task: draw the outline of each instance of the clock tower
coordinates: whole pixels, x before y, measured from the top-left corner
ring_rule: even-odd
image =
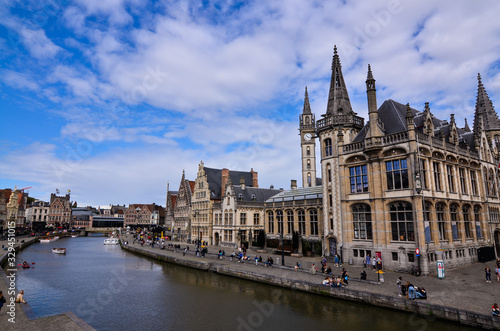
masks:
[[[316,186],[316,168],[315,145],[315,117],[311,110],[308,96],[307,87],[305,89],[305,94],[303,112],[300,116],[300,128],[299,128],[301,140],[302,177],[302,187],[312,187]]]

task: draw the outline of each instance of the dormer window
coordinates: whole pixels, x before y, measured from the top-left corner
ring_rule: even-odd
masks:
[[[241,193],[239,193],[238,198],[238,200],[242,201],[243,199],[243,194]]]
[[[256,197],[255,194],[252,194],[251,199],[252,197],[252,201],[256,201]]]

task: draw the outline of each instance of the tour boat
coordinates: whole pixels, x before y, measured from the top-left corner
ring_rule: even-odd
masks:
[[[53,238],[48,238],[40,239],[40,243],[49,243],[59,239],[59,237],[51,237]]]
[[[110,237],[112,238],[106,238],[104,241],[104,245],[118,245],[119,243],[119,239],[117,238]]]
[[[66,252],[66,248],[53,248],[52,251],[53,253],[60,254],[65,254]]]

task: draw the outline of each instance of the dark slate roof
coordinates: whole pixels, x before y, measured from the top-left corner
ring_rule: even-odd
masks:
[[[299,188],[285,191],[282,191],[266,200],[266,202],[294,200],[302,200],[322,198],[322,186],[318,186],[314,187]]]
[[[50,207],[50,203],[49,202],[39,201],[35,201],[30,204],[31,207]]]
[[[253,202],[253,201],[262,203],[272,196],[282,192],[282,190],[271,189],[263,188],[245,187],[243,190],[240,185],[233,185],[233,187],[237,200],[247,202]],[[255,200],[253,200],[253,196],[255,196]]]
[[[207,176],[208,183],[211,194],[210,199],[220,199],[222,190],[222,169],[216,169],[204,167],[204,170]],[[233,184],[235,183],[240,184],[240,179],[242,176],[245,180],[245,185],[248,187],[252,187],[253,181],[252,172],[246,172],[229,170],[229,176]]]
[[[86,209],[88,208],[81,207],[77,207],[79,208],[72,208],[72,215],[75,216],[89,216],[94,214],[93,211]]]
[[[406,124],[406,105],[402,104],[391,99],[387,100],[379,107],[378,112],[379,120],[384,124],[385,135],[387,135],[408,130],[407,129]],[[435,118],[431,113],[434,127],[434,135],[438,137],[443,136],[447,138],[450,132],[450,123],[446,120],[442,120]],[[461,143],[466,142],[469,146],[473,146],[473,133],[457,127],[457,131],[459,135],[459,142]],[[415,126],[417,131],[423,131],[424,113],[410,107],[410,109],[414,117]],[[364,140],[370,123],[367,123],[354,139],[353,142],[358,142]]]

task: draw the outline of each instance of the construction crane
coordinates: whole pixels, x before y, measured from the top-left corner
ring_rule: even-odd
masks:
[[[24,192],[23,193],[25,192],[23,191],[31,188],[33,187],[26,187],[19,190]]]

